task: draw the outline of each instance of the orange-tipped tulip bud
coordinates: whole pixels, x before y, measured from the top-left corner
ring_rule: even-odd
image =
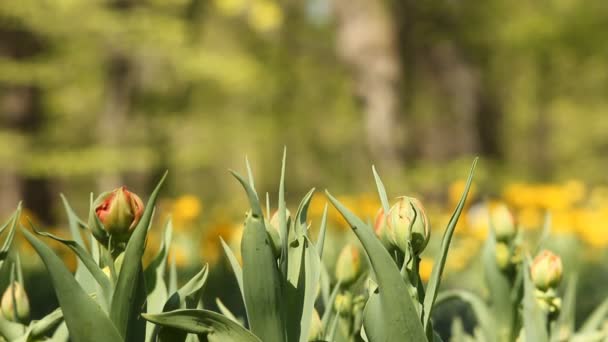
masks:
[[[349,244],[344,247],[339,255],[336,266],[336,277],[337,281],[344,285],[348,285],[352,283],[357,279],[361,272],[361,260],[360,253],[357,247],[353,244]]]
[[[5,291],[2,297],[0,307],[5,318],[11,321],[18,321],[22,322],[29,319],[30,309],[28,298],[22,285],[17,282],[13,282]]]
[[[392,228],[387,225],[387,215],[385,215],[384,209],[380,208],[377,213],[374,222],[373,228],[376,235],[380,240],[386,249],[392,249],[395,244],[393,239],[394,235],[391,230]]]
[[[142,216],[144,208],[142,200],[135,194],[129,191],[124,186],[110,192],[102,194],[96,201],[95,212],[107,233],[112,237],[113,241],[122,242],[127,241],[136,226],[139,222]]]
[[[428,243],[431,234],[429,221],[426,215],[422,204],[415,198],[403,196],[399,200],[390,210],[387,225],[394,235],[394,240],[397,246],[404,252],[408,250],[408,242],[411,243],[412,248],[415,255],[419,255],[424,249]]]
[[[533,281],[537,289],[544,291],[558,286],[562,278],[563,268],[561,258],[548,250],[544,250],[539,253],[533,261],[530,269],[532,281]]]

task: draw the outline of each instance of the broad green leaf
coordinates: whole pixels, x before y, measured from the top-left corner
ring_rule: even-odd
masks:
[[[241,253],[243,261],[243,281],[246,307],[251,331],[263,341],[273,341],[280,342],[285,340],[285,335],[281,304],[281,281],[277,264],[266,229],[258,197],[248,183],[239,175],[233,172],[234,175],[244,188],[248,196],[252,210],[246,221],[241,243]]]
[[[86,246],[82,238],[80,230],[80,220],[72,208],[64,195],[60,194],[68,220],[68,226],[73,240],[86,251]],[[77,258],[77,265],[75,275],[77,281],[87,293],[97,292],[97,288],[98,284],[91,273],[80,258]],[[95,262],[95,266],[99,264]]]
[[[52,336],[50,340],[50,342],[68,342],[69,340],[69,332],[66,324],[64,320],[55,331]]]
[[[81,245],[74,241],[61,238],[47,232],[38,231],[32,224],[33,229],[36,234],[50,238],[61,243],[72,250],[94,278],[101,288],[104,293],[105,298],[111,298],[112,286],[110,280],[103,272],[88,253]],[[87,290],[84,287],[83,290]]]
[[[69,330],[72,341],[77,342],[91,342],[122,341],[123,339],[111,320],[107,317],[101,308],[79,285],[60,259],[51,249],[41,242],[31,233],[23,229],[22,233],[39,255],[45,264],[50,276],[52,284],[58,300],[63,312],[65,320]]]
[[[143,314],[142,316],[147,320],[156,324],[182,330],[191,333],[206,335],[207,341],[214,342],[259,342],[263,341],[247,330],[230,319],[212,311],[204,310],[184,309],[158,314]]]
[[[492,314],[486,304],[481,298],[474,294],[463,290],[451,290],[447,291],[441,292],[437,295],[436,306],[437,306],[454,299],[458,299],[468,304],[471,308],[477,320],[477,322],[484,336],[486,341],[498,341]]]
[[[413,301],[407,294],[407,288],[394,261],[370,227],[353,214],[336,199],[326,191],[328,198],[349,224],[356,235],[361,242],[369,258],[370,264],[379,285],[377,303],[372,303],[373,307],[369,310],[377,314],[374,319],[379,321],[372,332],[368,328],[368,322],[364,322],[367,335],[371,341],[427,341],[424,330],[419,319],[413,319],[418,317]],[[371,317],[366,314],[365,318]]]
[[[309,206],[313,195],[316,188],[312,188],[303,198],[300,203],[295,217],[296,219],[294,227],[295,227],[294,233],[295,233],[294,237],[298,237],[302,235],[306,235],[307,219],[307,215]]]
[[[464,191],[450,220],[445,231],[442,239],[440,252],[436,257],[429,281],[428,283],[423,305],[423,325],[426,331],[429,324],[435,299],[436,299],[447,257],[451,240],[459,218],[464,207],[472,181],[476,164],[479,158],[475,158],[471,167]]]
[[[142,309],[133,307],[138,304],[134,302],[137,297],[137,292],[140,287],[139,281],[145,281],[139,274],[143,274],[141,262],[145,246],[146,235],[151,222],[155,204],[161,187],[167,175],[166,171],[165,173],[152,193],[145,207],[144,212],[131,237],[124,252],[124,261],[120,272],[112,299],[110,311],[110,316],[121,335],[125,337],[129,335],[126,331],[131,327],[140,327],[135,323],[140,320],[138,311]]]
[[[530,277],[529,262],[526,258],[524,261],[522,272],[524,272],[524,285],[523,316],[523,326],[525,334],[525,341],[546,342],[549,340],[547,329],[547,319],[545,314],[538,305],[535,296],[535,288]]]

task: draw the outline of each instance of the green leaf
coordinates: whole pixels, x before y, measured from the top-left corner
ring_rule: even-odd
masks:
[[[353,214],[328,192],[326,191],[328,198],[349,224],[356,235],[363,245],[378,283],[380,287],[377,302],[372,302],[369,312],[375,312],[374,320],[378,325],[368,329],[369,320],[373,316],[366,314],[364,322],[367,335],[371,341],[427,341],[426,336],[419,319],[415,319],[418,315],[413,302],[407,294],[408,290],[393,259],[369,227]]]
[[[18,339],[24,334],[26,330],[26,326],[22,324],[15,322],[10,321],[6,319],[3,314],[0,314],[0,335],[8,341],[13,341]]]
[[[282,319],[281,296],[281,281],[277,267],[277,263],[272,249],[270,239],[267,233],[258,197],[246,181],[239,175],[233,172],[233,174],[244,188],[248,196],[252,210],[251,214],[246,220],[241,243],[241,253],[243,261],[243,280],[245,299],[251,331],[264,341],[275,341],[280,342],[285,340],[284,323]]]
[[[110,316],[121,335],[125,337],[129,335],[127,330],[131,327],[140,327],[135,323],[139,320],[139,314],[141,308],[135,307],[139,304],[134,302],[137,297],[137,292],[140,287],[139,282],[145,279],[139,274],[143,274],[141,262],[145,246],[146,235],[151,222],[155,204],[161,187],[167,175],[166,171],[165,173],[152,193],[145,207],[144,212],[132,235],[129,240],[124,253],[124,260],[117,282],[111,305]]]
[[[535,296],[535,288],[530,277],[529,264],[528,259],[524,260],[522,272],[524,272],[524,289],[523,312],[523,324],[525,335],[525,341],[546,342],[549,340],[547,329],[547,320],[546,315],[538,305]]]
[[[456,227],[459,218],[464,207],[473,177],[478,158],[475,158],[471,167],[464,191],[454,212],[446,228],[442,239],[440,252],[436,258],[427,287],[427,289],[423,305],[423,325],[426,331],[429,324],[434,303],[436,299],[447,257],[452,236]]]
[[[383,183],[375,168],[375,166],[372,166],[372,169],[376,184],[378,192],[380,198],[384,213],[384,215],[388,215],[389,211],[390,211],[390,207],[386,191]]]
[[[288,258],[288,244],[289,228],[287,222],[286,212],[285,191],[285,182],[286,156],[286,146],[283,151],[283,152],[280,181],[279,185],[278,204],[279,226],[279,231],[281,238],[282,243],[282,247],[280,259],[281,274],[286,277],[287,276]]]
[[[95,208],[94,197],[93,193],[90,193],[89,202],[90,202],[89,211],[88,223],[88,227],[96,239],[103,245],[107,246],[109,237],[103,226],[103,225],[96,214]]]
[[[307,234],[306,227],[307,229],[307,215],[309,206],[313,195],[316,188],[312,188],[303,198],[300,203],[298,207],[296,214],[296,220],[294,233],[296,237]]]
[[[334,307],[334,303],[337,296],[341,287],[341,283],[337,282],[334,286],[334,287],[330,295],[328,300],[325,304],[325,310],[322,317],[322,324],[324,331],[328,332],[329,331],[329,327],[330,319]]]
[[[9,228],[8,234],[0,250],[0,272],[4,265],[4,263],[8,256],[9,251],[15,234],[16,229],[21,213],[22,206],[21,202],[20,202],[16,211],[12,214],[10,218],[3,226],[0,230],[1,235],[8,226]]]
[[[89,342],[122,341],[123,339],[111,320],[110,321],[101,308],[81,287],[76,281],[57,255],[48,247],[37,239],[32,233],[22,229],[23,234],[39,255],[45,264],[50,276],[52,284],[63,312],[65,320],[69,330],[72,341],[79,342]]]
[[[230,319],[212,311],[202,310],[184,309],[158,314],[143,314],[142,316],[147,320],[156,324],[182,330],[190,333],[201,334],[205,335],[208,341],[213,342],[260,342],[262,341],[250,332]],[[273,340],[264,340],[268,342]]]
[[[29,338],[37,338],[45,336],[50,331],[58,325],[63,321],[63,313],[60,307],[44,317],[40,320],[32,322],[29,328]]]
[[[216,298],[216,304],[221,313],[225,316],[241,326],[242,326],[242,324],[236,317],[224,304],[220,299],[221,298]]]
[[[313,313],[317,290],[319,285],[321,266],[321,261],[314,245],[306,236],[304,242],[305,243],[304,270],[303,276],[305,280],[303,291],[304,293],[300,327],[301,325],[299,342],[307,342]]]
[[[323,213],[321,218],[321,222],[319,232],[318,238],[317,239],[316,248],[319,254],[319,258],[321,258],[322,260],[325,239],[327,226],[327,222],[328,204],[326,203],[324,207]]]
[[[247,313],[247,309],[245,301],[245,295],[243,283],[243,276],[242,269],[236,257],[228,245],[224,241],[220,236],[220,239],[223,249],[230,264],[236,279],[246,311]]]
[[[602,324],[604,323],[605,319],[608,314],[608,298],[605,298],[587,318],[581,326],[578,333],[590,333],[595,331],[599,329]]]
[[[73,240],[86,251],[86,246],[82,238],[80,231],[80,223],[81,221],[73,210],[65,196],[61,193],[60,197],[61,197],[68,220],[68,225]],[[75,274],[75,278],[87,293],[97,292],[98,283],[80,258],[77,258],[77,265]],[[94,261],[94,265],[98,265],[99,264]],[[112,297],[105,297],[108,299]]]
[[[155,257],[144,272],[146,287],[148,292],[147,299],[147,310],[151,312],[160,312],[167,300],[167,287],[165,281],[165,275],[167,258],[170,248],[172,233],[172,221],[170,217],[165,226],[164,234],[159,251]],[[151,341],[152,335],[154,328],[153,324],[148,321],[146,331],[146,341]]]
[[[451,300],[458,299],[468,304],[471,308],[477,320],[477,322],[484,336],[486,341],[498,341],[492,314],[491,314],[490,310],[484,301],[476,295],[467,291],[459,290],[451,290],[447,291],[443,291],[437,295],[436,305],[443,304]]]
[[[72,250],[94,278],[101,288],[104,293],[104,298],[111,298],[112,290],[112,285],[108,277],[103,272],[88,253],[81,245],[74,241],[61,238],[47,232],[40,231],[30,222],[35,233],[42,236],[48,237],[56,241],[61,243]]]
[[[555,330],[551,334],[551,340],[556,342],[570,339],[574,335],[575,329],[576,299],[577,277],[575,273],[569,277],[569,281],[567,283],[565,293],[563,299],[563,304],[560,311],[559,317],[556,323]]]

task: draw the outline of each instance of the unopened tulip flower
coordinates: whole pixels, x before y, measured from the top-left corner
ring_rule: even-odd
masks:
[[[376,235],[380,240],[386,249],[392,249],[395,244],[394,241],[394,235],[391,230],[392,228],[387,225],[387,215],[385,215],[384,209],[380,208],[377,213],[374,222],[373,230]]]
[[[25,321],[29,318],[30,310],[29,301],[24,289],[20,283],[15,281],[6,289],[2,297],[0,305],[3,314],[5,318],[11,321]]]
[[[349,285],[357,279],[361,272],[361,262],[360,251],[356,246],[352,244],[348,244],[343,248],[338,257],[336,268],[336,277],[337,281],[344,285]]]
[[[107,192],[99,196],[96,201],[95,212],[107,233],[111,236],[113,241],[120,242],[126,242],[142,217],[144,206],[142,200],[135,194],[129,191],[124,186],[109,192]]]
[[[517,227],[513,215],[505,204],[501,203],[490,205],[489,211],[491,226],[493,227],[497,241],[508,242],[512,240],[517,234]]]
[[[313,309],[312,317],[311,322],[308,339],[308,341],[317,341],[322,340],[323,336],[323,325],[318,313],[316,309]]]
[[[561,258],[548,250],[544,250],[539,253],[533,261],[530,269],[532,281],[537,289],[544,291],[548,289],[557,287],[562,279],[563,267]]]
[[[387,225],[394,235],[394,240],[397,246],[404,252],[408,250],[408,242],[411,243],[412,248],[415,255],[420,254],[426,246],[430,238],[430,225],[422,204],[415,198],[403,196],[399,200],[390,210]]]

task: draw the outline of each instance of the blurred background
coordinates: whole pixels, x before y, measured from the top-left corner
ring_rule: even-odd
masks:
[[[0,217],[6,217],[22,199],[30,217],[48,229],[67,233],[59,193],[64,193],[82,217],[87,215],[89,193],[110,190],[123,184],[145,198],[164,170],[170,171],[159,216],[173,214],[177,243],[173,258],[186,270],[204,262],[223,263],[216,236],[235,236],[247,206],[243,192],[227,171],[230,167],[244,173],[244,158],[248,155],[260,194],[268,193],[275,204],[282,150],[287,145],[287,200],[293,209],[310,187],[329,188],[365,217],[373,217],[379,206],[370,166],[375,163],[392,197],[405,194],[420,196],[434,217],[435,244],[462,188],[462,181],[474,156],[481,156],[471,206],[487,198],[508,202],[525,228],[538,229],[546,212],[552,213],[556,245],[572,254],[571,263],[599,264],[607,244],[608,192],[606,181],[608,142],[608,45],[604,44],[608,23],[608,2],[600,1],[549,0],[532,2],[451,0],[416,1],[412,0],[21,0],[0,2]],[[452,270],[475,269],[469,263],[485,234],[486,217],[471,209],[456,238]],[[351,235],[335,212],[333,240],[339,246]],[[315,227],[326,200],[318,194],[310,210]],[[453,283],[463,287],[480,287],[464,273]],[[595,246],[575,254],[576,246]],[[219,271],[218,279],[232,279]],[[158,241],[150,241],[152,252]]]

